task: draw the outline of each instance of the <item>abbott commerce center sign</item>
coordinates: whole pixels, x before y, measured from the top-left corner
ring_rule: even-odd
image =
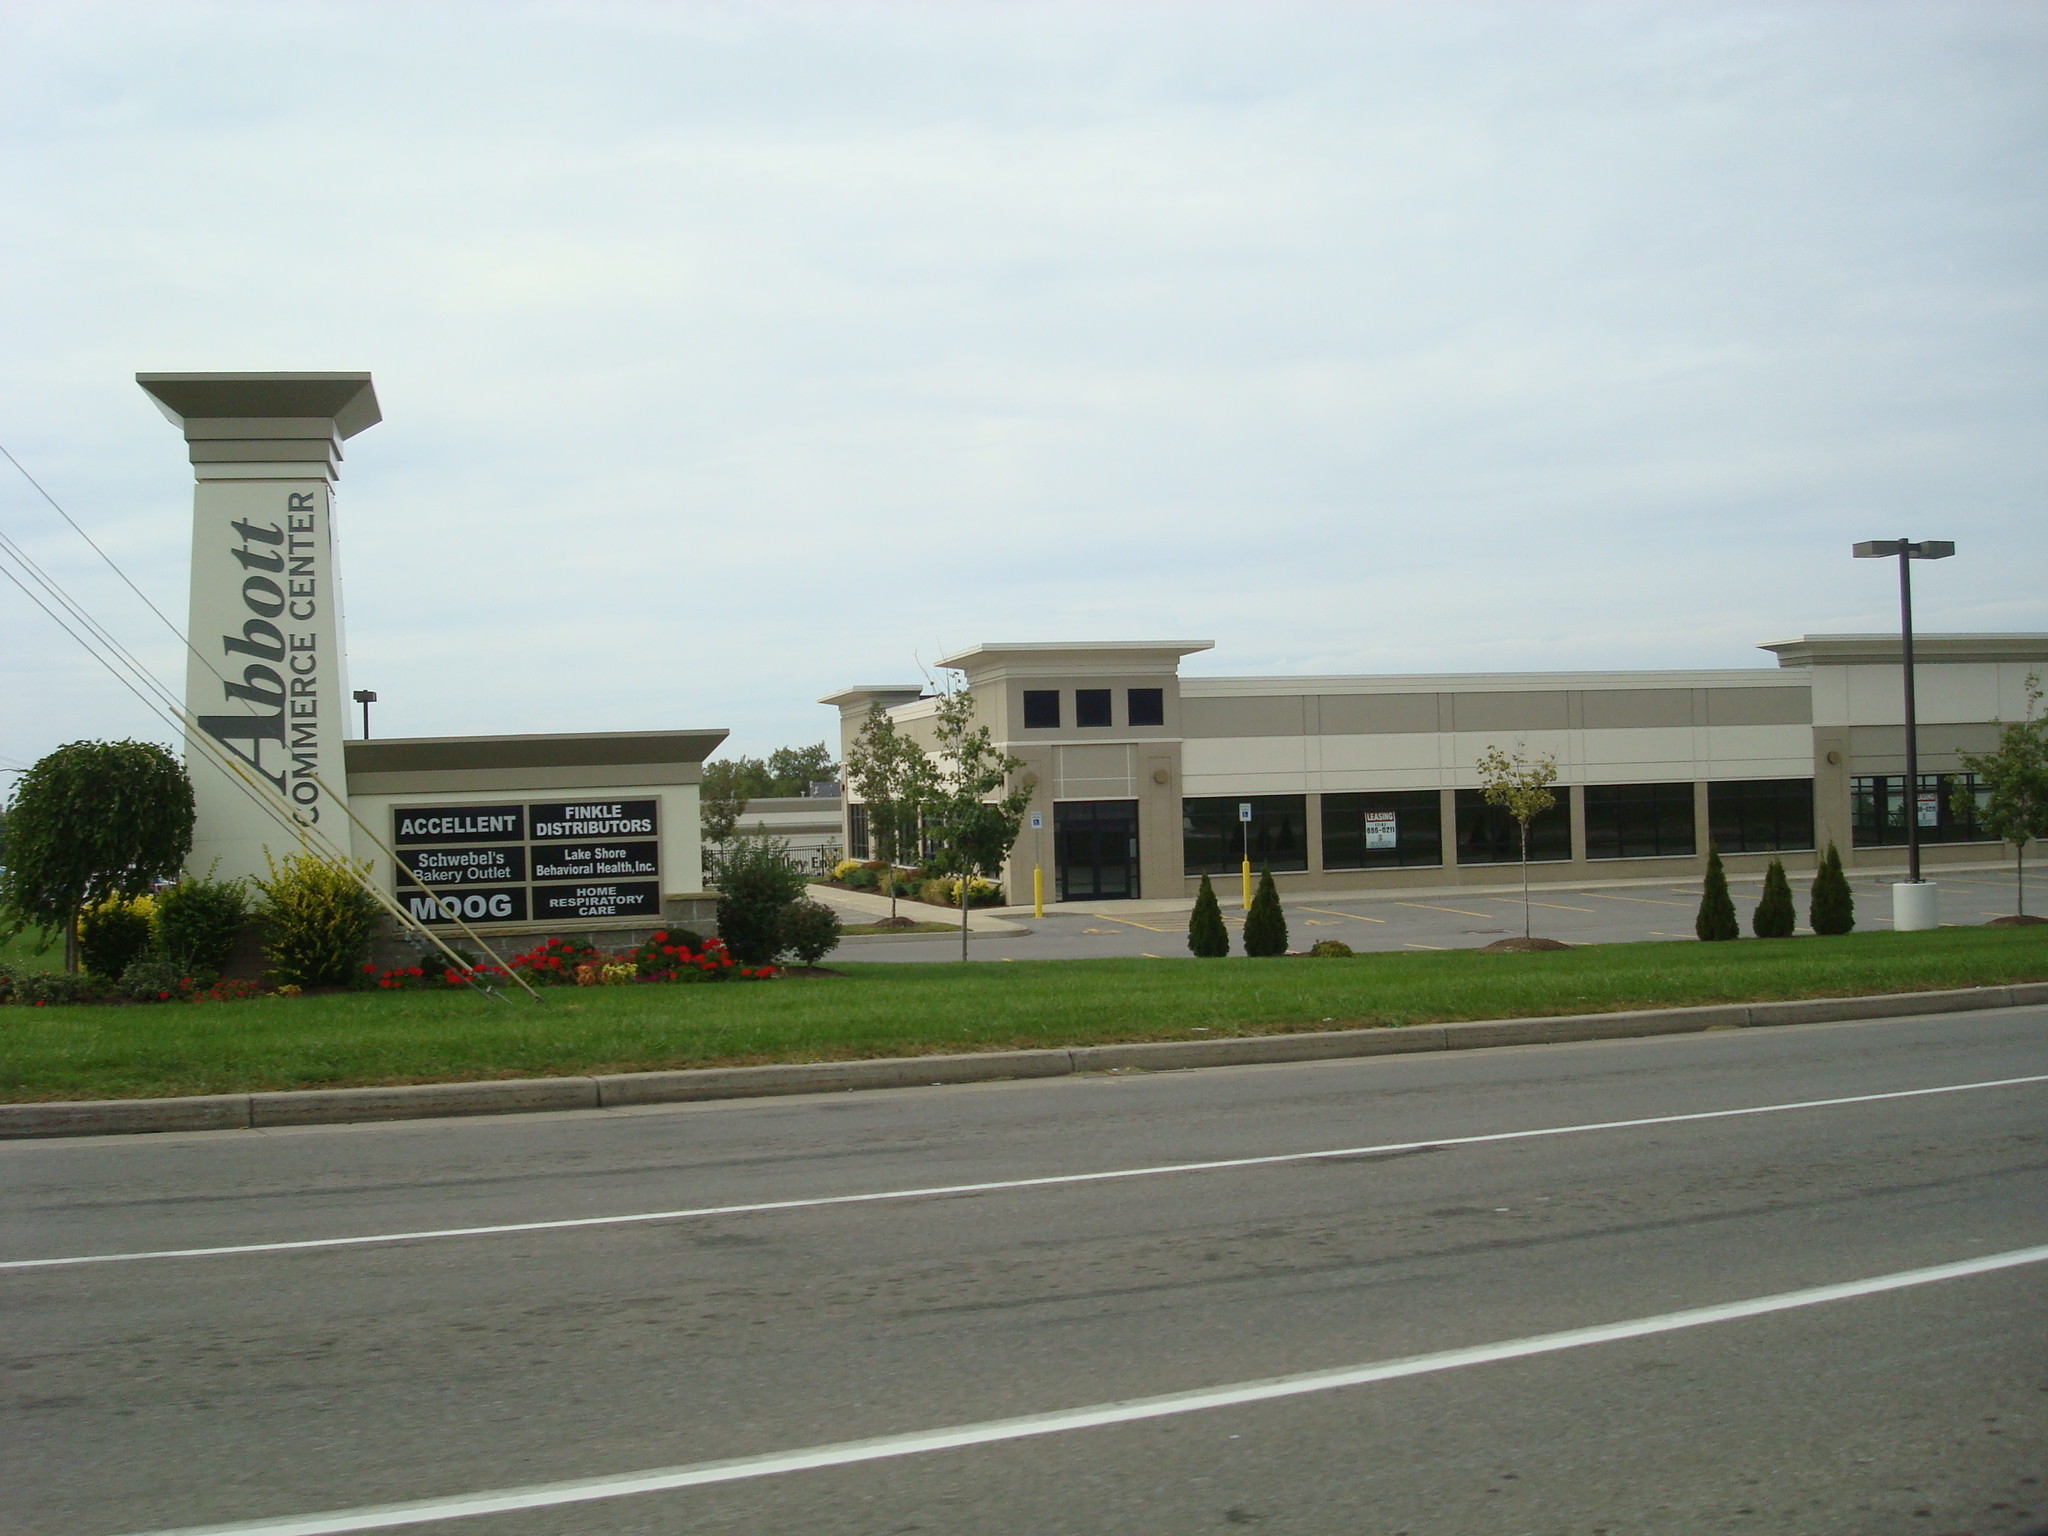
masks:
[[[425,923],[522,923],[660,916],[661,904],[659,805],[653,798],[614,801],[509,803],[393,807],[391,840],[399,861],[398,896],[410,914]]]
[[[197,815],[190,867],[230,877],[264,874],[268,851],[290,839],[276,812],[349,846],[343,735],[348,695],[333,524],[333,491],[344,440],[381,419],[368,373],[340,374],[139,374],[138,381],[185,436],[195,481],[185,706],[189,718],[186,763],[194,788]]]

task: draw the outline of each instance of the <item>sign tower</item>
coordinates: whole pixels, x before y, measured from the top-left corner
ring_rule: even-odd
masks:
[[[370,373],[141,373],[136,380],[186,436],[195,480],[185,703],[200,732],[244,771],[232,774],[188,731],[186,759],[198,806],[191,868],[228,878],[266,873],[266,856],[294,852],[294,837],[261,802],[267,801],[347,850],[351,845],[342,744],[349,698],[332,509],[342,442],[381,420]]]

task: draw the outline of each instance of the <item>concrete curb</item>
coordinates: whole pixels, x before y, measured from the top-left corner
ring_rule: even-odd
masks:
[[[536,1079],[169,1098],[0,1105],[0,1139],[235,1129],[579,1109],[589,1110],[721,1099],[971,1083],[1121,1071],[1163,1071],[1767,1027],[2048,1004],[2048,982],[1958,990],[1254,1036],[916,1057]]]

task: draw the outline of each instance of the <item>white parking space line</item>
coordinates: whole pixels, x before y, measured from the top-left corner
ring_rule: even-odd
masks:
[[[567,1505],[877,1461],[1260,1403],[1708,1326],[1977,1276],[2048,1261],[2048,1244],[1944,1264],[1610,1323],[1377,1362],[1057,1411],[640,1472],[330,1512],[160,1531],[148,1536],[327,1536]]]
[[[1814,1100],[1352,1147],[926,1187],[612,1215],[273,1242],[0,1261],[0,1271],[24,1271],[110,1263],[290,1252],[590,1228],[992,1193],[1271,1166],[1419,1150],[1438,1149],[1867,1104],[2048,1082],[2048,1073],[2017,1077]]]

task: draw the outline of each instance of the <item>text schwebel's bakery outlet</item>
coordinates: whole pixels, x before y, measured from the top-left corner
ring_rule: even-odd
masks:
[[[458,916],[470,923],[596,920],[660,916],[661,881],[657,801],[648,799],[517,804],[412,806],[393,809],[393,842],[399,854],[399,897],[413,915],[426,922],[451,922]]]

